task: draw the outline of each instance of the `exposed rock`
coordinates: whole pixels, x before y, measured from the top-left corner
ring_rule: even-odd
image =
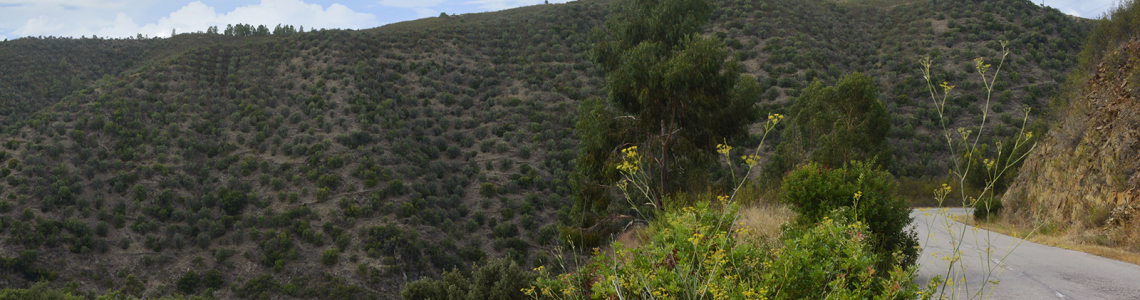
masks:
[[[1138,136],[1140,132],[1140,102],[1136,101],[1140,77],[1134,70],[1140,61],[1140,45],[1134,40],[1116,51],[1106,55],[1072,103],[1063,125],[1054,129],[1050,137],[1043,140],[1027,158],[1018,176],[1002,200],[1012,220],[1033,223],[1045,221],[1088,228],[1099,227],[1106,224],[1121,226],[1130,221],[1135,207],[1140,206],[1140,173],[1136,172],[1140,165]],[[1104,216],[1108,209],[1113,209],[1108,223],[1097,215]]]

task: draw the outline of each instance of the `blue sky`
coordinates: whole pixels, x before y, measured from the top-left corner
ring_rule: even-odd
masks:
[[[273,26],[280,24],[305,26],[306,30],[313,28],[365,29],[396,22],[436,16],[442,12],[456,14],[494,11],[523,6],[541,4],[544,0],[229,0],[160,1],[152,0],[0,0],[0,41],[27,36],[71,36],[129,37],[140,33],[145,36],[169,36],[172,30],[179,32],[205,31],[208,26],[217,26],[224,29],[227,24],[242,23]],[[1044,4],[1055,7],[1068,14],[1089,18],[1098,16],[1111,7],[1114,0],[1044,0]],[[551,3],[562,3],[568,0],[552,0]],[[1042,0],[1031,0],[1041,4]]]

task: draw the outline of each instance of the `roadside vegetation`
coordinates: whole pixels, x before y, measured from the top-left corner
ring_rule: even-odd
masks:
[[[0,44],[0,126],[0,279],[7,294],[52,293],[86,298],[117,297],[508,299],[563,297],[672,295],[802,299],[828,296],[910,298],[932,295],[913,283],[917,238],[906,228],[909,206],[937,203],[928,191],[952,180],[967,179],[957,200],[1000,195],[1010,177],[946,177],[953,163],[987,157],[1023,136],[1021,106],[1042,110],[1075,58],[1091,23],[1022,1],[867,1],[856,3],[786,0],[738,1],[623,1],[590,1],[534,6],[491,13],[436,17],[361,31],[322,30],[242,24],[162,39],[139,37],[129,39],[28,37]],[[963,90],[993,89],[991,97],[955,93],[938,106],[923,100],[932,90],[918,73],[919,57],[930,57],[930,81],[959,81]],[[1016,50],[999,76],[986,83],[976,80],[975,56],[992,57],[1007,38]],[[953,152],[940,135],[941,126],[987,128],[974,152]],[[657,11],[683,23],[674,27],[633,18],[656,2],[675,4],[696,13]],[[803,264],[837,256],[836,264]]]

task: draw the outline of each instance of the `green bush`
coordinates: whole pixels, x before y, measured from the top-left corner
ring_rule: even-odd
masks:
[[[179,291],[185,294],[194,294],[197,287],[199,283],[199,277],[197,273],[193,270],[188,270],[177,282],[177,287]]]
[[[973,213],[975,220],[980,221],[989,221],[1000,216],[1000,213],[1003,207],[1001,199],[994,197],[983,197],[976,202],[973,207],[974,208]]]
[[[218,193],[221,199],[220,204],[225,213],[229,215],[236,215],[240,213],[243,208],[247,205],[248,200],[246,195],[238,191],[220,189]]]
[[[786,233],[783,240],[784,247],[778,251],[772,259],[767,272],[763,275],[769,291],[776,291],[774,299],[867,299],[873,297],[877,299],[916,299],[918,287],[913,281],[917,273],[914,268],[896,265],[884,270],[876,267],[882,255],[874,252],[874,234],[868,234],[869,227],[862,222],[849,220],[850,211],[846,208],[840,208],[814,226]],[[881,273],[876,270],[888,271]]]
[[[531,299],[521,291],[531,286],[537,276],[535,273],[521,270],[515,262],[507,260],[494,260],[476,269],[468,276],[455,269],[444,274],[442,280],[427,278],[421,279],[406,285],[401,292],[401,297],[408,300],[419,299],[449,299],[453,300],[470,299]]]
[[[234,294],[243,298],[248,298],[257,296],[267,292],[271,292],[275,293],[279,291],[281,285],[270,275],[266,274],[248,281],[234,289]]]
[[[492,183],[484,182],[483,184],[482,182],[479,192],[479,194],[483,196],[484,197],[489,198],[493,197],[497,194],[495,185]]]
[[[48,287],[47,281],[41,281],[27,289],[6,288],[0,291],[0,300],[12,300],[35,299],[71,300],[75,300],[88,299],[84,297],[71,294],[68,290],[54,290]]]
[[[321,261],[324,265],[329,266],[333,266],[338,262],[339,254],[339,249],[334,248],[324,251],[321,257]]]
[[[211,269],[204,275],[202,279],[202,283],[208,288],[215,289],[219,288],[223,285],[224,281],[223,277],[220,271],[216,269]]]
[[[915,299],[919,288],[913,281],[916,275],[915,267],[894,266],[888,270],[875,268],[879,256],[872,251],[870,233],[866,224],[842,218],[823,217],[816,225],[791,230],[784,234],[782,248],[769,249],[762,243],[755,243],[740,237],[746,229],[732,226],[739,206],[731,202],[718,210],[708,201],[698,201],[697,206],[664,213],[644,231],[645,239],[637,248],[628,248],[617,242],[614,246],[616,256],[628,259],[613,260],[604,255],[595,255],[590,264],[577,272],[552,276],[541,268],[534,286],[523,291],[538,298],[595,299],[866,299]],[[846,210],[837,215],[846,215]]]
[[[819,222],[832,211],[844,207],[850,207],[858,221],[865,222],[874,235],[871,244],[883,263],[896,263],[905,266],[913,265],[918,257],[918,241],[916,232],[905,229],[912,221],[909,207],[904,199],[896,195],[893,177],[886,171],[873,168],[869,163],[854,162],[839,169],[831,169],[816,163],[808,163],[797,168],[786,177],[781,186],[781,199],[797,213],[796,222],[801,225],[807,225]],[[899,257],[894,256],[895,252],[901,252]]]

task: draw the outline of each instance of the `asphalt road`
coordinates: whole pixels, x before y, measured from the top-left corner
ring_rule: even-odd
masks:
[[[957,278],[958,283],[944,293],[958,299],[992,299],[1140,299],[1140,266],[1080,252],[1037,244],[982,229],[975,230],[961,223],[950,220],[932,209],[924,211],[915,209],[911,214],[915,219],[914,225],[924,250],[918,262],[921,266],[917,282],[923,286],[935,276]],[[965,240],[959,248],[963,268],[956,268],[947,276],[948,261],[943,258],[955,252],[952,240]],[[997,286],[985,284],[982,296],[977,296],[982,282],[998,280]],[[949,214],[967,214],[965,209],[948,209]],[[965,278],[965,284],[961,283],[961,278]]]

